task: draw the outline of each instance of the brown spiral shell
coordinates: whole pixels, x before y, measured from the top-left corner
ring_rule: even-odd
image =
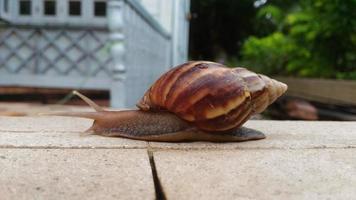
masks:
[[[269,105],[285,92],[287,88],[285,84],[269,78],[266,76],[257,74],[244,68],[228,68],[221,64],[212,62],[202,61],[188,62],[173,68],[161,76],[150,88],[145,94],[137,105],[142,110],[166,110],[175,114],[181,118],[194,124],[201,130],[210,131],[225,131],[240,127],[252,114],[262,112]]]

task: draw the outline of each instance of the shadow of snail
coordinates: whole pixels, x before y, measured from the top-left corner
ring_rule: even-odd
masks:
[[[229,68],[221,64],[207,61],[191,61],[175,67],[164,74],[152,85],[137,104],[138,110],[110,111],[105,110],[83,95],[75,91],[73,92],[90,105],[97,112],[71,112],[53,113],[49,115],[67,116],[89,118],[94,120],[93,124],[86,132],[104,136],[114,136],[149,141],[175,142],[192,141],[235,142],[262,139],[266,137],[262,132],[242,126],[252,115],[263,111],[287,90],[287,85],[263,75],[252,72],[244,68]]]

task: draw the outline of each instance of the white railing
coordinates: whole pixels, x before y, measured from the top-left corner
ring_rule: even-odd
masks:
[[[171,37],[136,0],[107,0],[107,7],[106,28],[102,26],[91,26],[83,27],[68,23],[64,25],[60,19],[58,24],[53,23],[50,27],[44,24],[35,24],[31,25],[30,20],[23,24],[19,20],[11,21],[11,13],[7,14],[9,23],[0,33],[0,86],[20,86],[39,87],[110,90],[111,96],[111,105],[115,107],[132,107],[142,95],[152,82],[162,73],[170,67],[172,61],[171,56],[172,49]],[[13,5],[9,8],[14,10]]]

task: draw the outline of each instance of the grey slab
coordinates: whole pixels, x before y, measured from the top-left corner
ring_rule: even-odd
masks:
[[[323,121],[280,121],[258,120],[250,120],[244,126],[264,132],[267,138],[262,140],[234,143],[214,143],[204,142],[182,143],[166,143],[150,142],[149,144],[152,148],[169,149],[256,149],[277,148],[288,149],[311,148],[356,148],[356,122],[345,122]]]
[[[356,199],[356,149],[302,149],[298,150],[276,149],[267,149],[263,150],[235,150],[231,151],[223,150],[197,151],[160,151],[154,153],[154,159],[159,179],[163,188],[163,192],[168,199],[288,199]]]
[[[112,149],[108,150],[100,149],[52,149],[48,150],[30,149],[0,149],[0,192],[2,200],[23,199],[29,200],[33,199],[37,200],[42,199],[154,199],[155,195],[154,186],[148,157],[146,150],[132,150]]]

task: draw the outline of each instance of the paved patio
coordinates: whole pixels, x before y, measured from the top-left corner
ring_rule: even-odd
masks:
[[[91,120],[76,118],[35,116],[36,111],[41,112],[59,110],[89,110],[85,107],[63,106],[37,106],[25,104],[1,104],[0,107],[8,111],[19,110],[28,116],[19,117],[0,116],[0,199],[161,199],[356,199],[356,122],[318,122],[249,120],[245,126],[263,131],[268,139],[241,143],[226,143],[222,144],[201,142],[189,143],[165,143],[147,142],[118,138],[108,138],[94,135],[84,136],[79,134],[91,125]]]

